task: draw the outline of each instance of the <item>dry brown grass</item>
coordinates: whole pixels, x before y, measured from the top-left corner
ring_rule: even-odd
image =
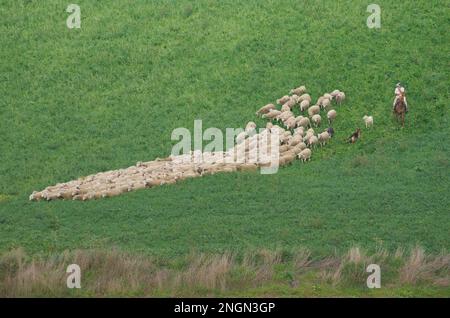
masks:
[[[334,286],[348,283],[364,285],[367,275],[364,268],[372,262],[379,264],[382,268],[395,259],[401,261],[401,265],[396,268],[398,278],[391,285],[430,283],[434,286],[450,287],[450,254],[442,253],[436,256],[427,255],[422,248],[414,248],[406,257],[404,252],[399,250],[391,254],[383,249],[368,257],[359,247],[354,247],[342,256],[335,255],[319,259],[313,259],[310,252],[305,249],[290,252],[289,257],[285,257],[282,251],[261,250],[244,253],[238,257],[230,253],[212,255],[199,253],[193,253],[181,259],[170,261],[141,256],[130,255],[116,250],[106,251],[93,250],[68,252],[48,257],[28,257],[21,248],[0,255],[0,297],[47,296],[119,296],[207,296],[265,286],[269,284],[279,284],[293,288],[297,288],[305,275],[313,275],[319,283]],[[82,290],[71,290],[66,287],[66,267],[73,263],[79,265],[82,270]],[[280,278],[286,276],[278,275],[281,268],[290,273],[286,279]]]
[[[442,253],[443,254],[433,257],[427,257],[424,250],[420,247],[416,247],[411,252],[409,257],[401,268],[399,278],[402,283],[413,284],[420,282],[430,282],[437,285],[444,285],[449,282],[450,268],[450,255]],[[441,273],[447,274],[442,278]]]

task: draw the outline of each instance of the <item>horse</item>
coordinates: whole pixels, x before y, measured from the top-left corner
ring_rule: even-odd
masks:
[[[405,98],[404,94],[399,94],[397,99],[396,100],[393,112],[397,119],[398,122],[399,120],[402,124],[402,127],[404,127],[406,110]]]

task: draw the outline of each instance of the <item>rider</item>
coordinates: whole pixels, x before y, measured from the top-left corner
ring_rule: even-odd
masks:
[[[406,97],[406,91],[404,87],[402,86],[400,82],[396,84],[395,90],[394,92],[396,96],[395,96],[393,104],[393,110],[395,109],[395,105],[400,95],[403,95],[404,97],[404,101],[406,109],[406,112],[408,112],[408,107]]]

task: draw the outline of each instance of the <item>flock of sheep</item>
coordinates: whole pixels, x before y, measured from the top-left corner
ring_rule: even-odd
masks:
[[[318,145],[325,145],[333,135],[334,131],[331,126],[337,115],[336,110],[331,109],[333,102],[340,105],[345,99],[345,93],[338,90],[320,96],[315,104],[311,106],[311,97],[303,86],[291,90],[289,95],[284,96],[277,100],[275,104],[269,104],[258,110],[256,114],[269,120],[265,128],[257,134],[255,122],[250,122],[245,126],[245,131],[238,135],[234,147],[224,152],[210,152],[192,151],[188,154],[172,155],[166,158],[147,162],[139,162],[135,165],[128,168],[99,173],[68,182],[50,186],[39,192],[34,191],[29,199],[34,201],[63,199],[82,200],[88,200],[116,196],[126,192],[152,187],[164,184],[170,184],[184,179],[223,172],[254,170],[263,167],[270,166],[274,158],[271,149],[277,147],[276,157],[279,166],[287,165],[297,158],[303,161],[310,160],[313,149]],[[313,126],[317,129],[322,123],[321,110],[325,110],[330,127],[320,133],[316,133]],[[270,156],[263,160],[258,157],[262,149]],[[299,109],[301,115],[294,116],[294,109]],[[366,122],[373,123],[373,119],[368,118]]]
[[[147,162],[139,162],[135,165],[128,168],[104,172],[99,173],[65,183],[56,184],[55,186],[50,186],[39,192],[33,192],[29,199],[34,201],[47,200],[47,201],[59,199],[86,200],[116,196],[126,192],[152,187],[165,184],[171,184],[183,179],[187,178],[200,176],[208,174],[213,174],[220,171],[255,170],[258,168],[253,164],[234,164],[217,163],[213,161],[207,161],[200,164],[193,164],[193,159],[184,164],[185,156],[196,156],[193,152],[192,154],[165,158]]]
[[[34,191],[28,198],[33,201],[63,199],[82,200],[82,201],[116,196],[126,192],[167,184],[171,184],[187,178],[198,177],[220,172],[249,171],[256,170],[261,167],[270,165],[270,160],[262,161],[252,160],[252,155],[258,153],[251,151],[256,149],[257,140],[265,140],[261,137],[268,132],[266,131],[247,138],[244,142],[237,144],[226,152],[210,152],[192,151],[188,154],[170,156],[165,158],[147,162],[139,162],[133,166],[123,169],[102,172],[65,183],[60,183],[38,192]],[[276,143],[280,150],[280,160],[286,160],[289,151],[278,146],[286,137],[281,134]],[[293,155],[299,153],[301,149],[299,145]]]
[[[312,99],[305,86],[300,86],[290,91],[290,95],[286,95],[276,100],[276,104],[271,103],[264,106],[257,111],[255,115],[259,115],[263,118],[270,120],[267,124],[266,129],[272,129],[280,125],[286,127],[288,136],[292,132],[287,141],[288,146],[292,142],[300,144],[304,149],[297,155],[299,159],[306,161],[310,159],[312,153],[312,149],[318,144],[324,145],[330,140],[334,133],[334,129],[331,126],[337,115],[337,111],[332,108],[334,102],[338,105],[342,103],[345,99],[345,93],[337,90],[330,93],[326,93],[319,97],[314,105],[311,104]],[[321,110],[324,110],[330,127],[320,133],[315,133],[313,126],[317,128],[321,125],[322,121]],[[300,115],[296,116],[293,111],[299,109]],[[280,109],[275,105],[281,105]],[[273,122],[277,123],[274,126]]]

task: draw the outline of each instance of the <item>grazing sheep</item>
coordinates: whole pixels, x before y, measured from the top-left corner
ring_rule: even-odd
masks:
[[[296,117],[297,127],[298,125],[298,124],[303,117],[304,119],[304,116],[300,115]]]
[[[292,129],[296,127],[296,121],[295,117],[291,116],[293,117],[289,117],[284,123],[285,125],[288,129]]]
[[[279,120],[283,121],[283,122],[289,118],[294,116],[294,114],[290,111],[285,111],[287,112],[283,112],[276,118]]]
[[[370,127],[368,126],[373,126],[373,116],[369,116],[365,115],[363,118],[363,119],[365,123],[366,128]]]
[[[290,96],[286,95],[282,97],[281,98],[276,100],[276,103],[280,105],[284,104],[288,101],[290,100]]]
[[[268,113],[271,109],[272,110],[276,109],[275,105],[271,103],[269,104],[268,104],[260,108],[256,113],[256,115],[260,115]]]
[[[38,191],[33,191],[33,193],[29,196],[29,200],[32,201],[39,201],[42,197],[41,193],[37,192]]]
[[[304,127],[301,126],[299,127],[294,130],[294,135],[299,135],[303,137],[304,135]],[[298,125],[298,122],[296,119],[297,123]]]
[[[329,94],[334,98],[340,93],[340,91],[336,89],[335,91],[334,89],[334,91]]]
[[[263,118],[274,119],[282,113],[281,111],[277,110],[270,110],[270,111],[262,116]]]
[[[318,114],[314,114],[316,115],[313,115],[311,119],[312,121],[315,125],[317,128],[321,123],[321,116]]]
[[[285,130],[283,133],[284,136],[292,136],[292,134],[290,130]]]
[[[320,112],[320,106],[316,105],[312,106],[308,108],[308,113],[309,117],[311,117],[316,114],[319,114]]]
[[[245,131],[247,134],[255,130],[257,126],[253,121],[249,121],[251,122],[248,122],[245,128]]]
[[[330,100],[330,102],[333,98],[333,96],[331,95],[332,94],[326,93],[322,96],[325,98]]]
[[[289,140],[291,136],[290,131],[287,131],[279,135],[279,139],[281,144],[286,144]]]
[[[300,111],[302,111],[302,112],[306,110],[310,105],[310,101],[308,100],[304,100],[300,102]]]
[[[287,105],[291,108],[297,104],[297,99],[292,97],[287,102],[282,105]]]
[[[317,136],[314,135],[312,136],[308,139],[308,144],[310,147],[314,147],[317,143],[318,145],[319,140],[318,140]]]
[[[268,148],[279,147],[279,157],[281,165],[289,164],[297,156],[303,161],[311,160],[312,149],[319,145],[324,146],[335,133],[331,127],[316,136],[313,128],[309,128],[312,123],[317,126],[321,125],[321,107],[329,107],[333,98],[340,104],[345,98],[345,93],[338,91],[334,91],[330,94],[325,94],[319,98],[316,105],[311,106],[311,96],[306,93],[306,88],[302,86],[291,90],[291,96],[286,95],[276,101],[281,105],[281,111],[277,110],[276,104],[268,104],[260,108],[256,113],[264,118],[281,122],[280,126],[267,122],[266,127],[258,135],[256,132],[257,126],[255,122],[251,121],[246,124],[245,130],[236,136],[236,144],[227,151],[204,152],[197,150],[181,155],[172,155],[147,162],[138,162],[133,166],[123,169],[102,172],[65,183],[60,183],[46,188],[40,192],[33,192],[28,199],[35,201],[60,199],[87,200],[115,196],[125,192],[142,189],[164,184],[171,184],[190,177],[196,177],[225,171],[248,170],[254,170],[266,164],[261,162],[257,164],[251,163],[253,159],[253,154],[262,140]],[[307,110],[309,117],[301,116],[295,117],[293,107],[298,103],[302,112]],[[358,128],[356,132],[348,140],[353,143],[360,137],[362,131]],[[332,123],[336,116],[336,111],[330,110],[327,114],[328,122]],[[373,116],[363,116],[367,128],[373,125]],[[274,143],[266,141],[266,137],[274,137],[275,132],[278,139]],[[223,159],[240,160],[232,163]]]
[[[279,164],[282,166],[286,165],[290,163],[295,160],[295,155],[292,154],[288,152],[287,151],[284,155],[279,158]]]
[[[291,100],[295,101],[295,103],[298,103],[299,101],[299,96],[295,94],[291,96]]]
[[[324,98],[324,96],[320,96],[317,101],[316,104],[316,105],[320,105],[318,106],[322,105],[322,102]]]
[[[302,161],[304,162],[310,160],[311,154],[312,153],[310,149],[309,148],[305,148],[305,149],[301,151],[298,155],[298,158]]]
[[[302,94],[299,98],[299,102],[301,102],[305,100],[309,100],[310,103],[311,101],[311,96],[308,94]]]
[[[310,126],[310,122],[309,118],[305,117],[303,117],[297,124],[297,126],[300,126],[306,128]]]
[[[306,87],[302,85],[302,86],[296,88],[291,90],[290,93],[291,94],[299,95],[299,96],[305,93],[306,91]]]
[[[292,139],[289,142],[289,146],[292,147],[293,147],[301,143],[302,143],[303,139],[301,135],[294,135]]]
[[[307,147],[307,146],[304,142],[300,142],[296,147],[297,147],[301,150],[299,151],[306,149]]]
[[[277,125],[273,125],[273,127],[271,129],[271,133],[278,133],[280,135],[284,133],[285,129]]]
[[[361,134],[361,130],[360,128],[356,128],[358,129],[348,138],[348,142],[350,143],[354,143],[360,138]]]
[[[290,111],[291,109],[291,107],[286,103],[287,104],[283,104],[281,108],[282,113],[283,112]]]
[[[282,144],[284,145],[280,145],[279,148],[279,153],[281,153],[285,152],[289,150],[290,146],[289,144]]]
[[[325,131],[323,132],[318,135],[318,139],[321,145],[322,146],[326,144],[326,143],[331,137],[327,131]]]
[[[331,100],[327,98],[325,98],[323,99],[321,104],[322,108],[327,109],[331,104]]]
[[[303,137],[303,141],[306,143],[308,143],[309,139],[313,136],[315,135],[313,134],[315,133],[311,132],[308,131]]]
[[[333,122],[337,115],[337,112],[334,110],[330,110],[327,114],[327,116],[329,124],[331,124]]]
[[[344,92],[339,92],[335,97],[335,98],[337,104],[341,104],[345,99],[345,97],[346,97]]]

